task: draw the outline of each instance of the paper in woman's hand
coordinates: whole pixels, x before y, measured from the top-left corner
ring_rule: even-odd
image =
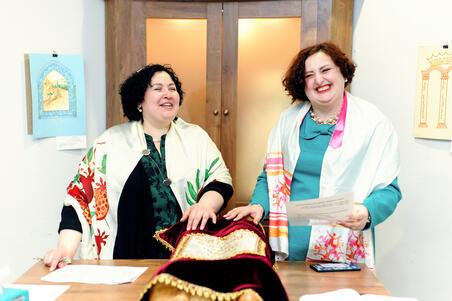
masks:
[[[304,225],[333,224],[340,220],[344,219],[352,212],[353,204],[353,195],[352,191],[347,193],[343,193],[332,196],[299,201],[291,201],[286,204],[289,222],[291,226]]]

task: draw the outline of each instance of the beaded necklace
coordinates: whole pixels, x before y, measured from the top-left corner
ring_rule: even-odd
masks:
[[[310,115],[313,120],[318,124],[323,125],[321,124],[333,125],[337,123],[338,119],[338,114],[335,115],[331,117],[324,120],[325,119],[320,119],[312,109],[310,111]]]

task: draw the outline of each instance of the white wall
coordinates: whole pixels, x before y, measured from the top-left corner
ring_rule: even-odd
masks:
[[[33,264],[33,258],[44,254],[47,249],[53,247],[56,242],[60,210],[65,193],[65,188],[75,174],[76,168],[85,151],[56,151],[54,138],[34,140],[27,132],[24,63],[24,53],[49,53],[53,51],[63,54],[82,54],[85,62],[85,71],[88,143],[91,144],[94,137],[100,134],[105,128],[105,17],[103,0],[81,0],[77,1],[59,0],[16,0],[14,1],[0,1],[0,79],[2,116],[0,120],[0,134],[1,140],[0,155],[2,168],[0,174],[0,267],[9,266],[12,272],[8,279],[15,279]]]
[[[430,44],[441,45],[446,41],[452,41],[452,0],[355,0],[353,48],[353,58],[358,66],[351,92],[376,104],[393,122],[399,135],[402,165],[399,181],[404,196],[394,215],[377,229],[377,276],[393,294],[399,296],[412,296],[424,301],[451,300],[452,296],[452,205],[452,156],[449,151],[450,141],[415,139],[413,135],[416,77],[417,47],[421,44]]]

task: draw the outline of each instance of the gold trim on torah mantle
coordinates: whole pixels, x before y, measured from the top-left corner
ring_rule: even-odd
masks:
[[[147,289],[152,288],[150,292],[149,301],[158,301],[162,300],[171,301],[247,301],[264,301],[253,289],[246,289],[234,292],[226,293],[218,292],[203,286],[196,285],[178,278],[166,273],[162,273],[152,279]]]
[[[159,242],[166,248],[171,252],[173,252],[174,248],[174,247],[165,240],[160,237],[160,233],[161,234],[168,230],[168,228],[166,228],[156,231],[153,237]]]

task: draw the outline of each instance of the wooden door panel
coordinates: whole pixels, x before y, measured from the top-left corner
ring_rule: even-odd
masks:
[[[220,128],[222,115],[220,114],[221,110],[221,46],[222,22],[221,13],[222,7],[221,3],[203,3],[157,2],[150,1],[148,2],[141,2],[143,7],[136,6],[137,11],[139,8],[141,17],[137,23],[145,24],[147,19],[151,18],[160,19],[203,19],[207,20],[207,37],[205,61],[205,81],[200,88],[194,94],[191,102],[189,98],[183,105],[181,109],[181,116],[188,121],[196,123],[200,125],[207,131],[219,148],[221,144],[220,140],[221,138]],[[177,61],[184,60],[187,54],[187,49],[176,46],[173,52],[180,52],[179,58],[166,62],[173,65],[176,71],[181,78],[183,86],[187,86],[187,80],[184,81],[183,74],[183,68],[177,68]],[[138,48],[146,53],[146,39],[149,38],[149,33],[146,37],[146,28],[140,28],[138,36],[143,37],[135,44],[141,44]],[[190,113],[198,115],[201,108],[205,118],[201,121],[197,118],[190,120]],[[148,54],[148,59],[143,64],[152,62],[152,58]],[[195,67],[193,72],[196,72],[196,65]]]
[[[223,43],[222,66],[222,107],[221,144],[220,149],[233,179],[235,185],[235,155],[236,119],[237,84],[237,51],[238,29],[238,2],[223,3]],[[232,200],[232,204],[235,202]]]
[[[229,114],[223,117],[221,137],[221,150],[230,170],[234,183],[236,193],[228,206],[228,209],[238,205],[242,205],[247,204],[250,198],[252,189],[257,175],[255,171],[249,169],[249,160],[237,160],[242,154],[236,152],[239,150],[252,154],[252,160],[257,162],[261,165],[263,156],[265,150],[258,150],[254,147],[252,135],[239,142],[237,140],[239,130],[241,135],[249,129],[250,122],[246,123],[248,128],[238,127],[238,101],[237,96],[238,72],[239,24],[239,19],[271,18],[294,17],[301,17],[301,1],[269,1],[261,2],[257,1],[248,3],[244,2],[232,2],[223,4],[224,13],[223,18],[224,25],[223,52],[223,96],[222,101],[223,111],[228,110]],[[241,114],[241,118],[248,118],[245,114]],[[265,52],[266,48],[258,50]],[[260,110],[258,107],[250,109]],[[242,145],[245,140],[247,145]],[[266,136],[262,139],[266,140]]]
[[[238,2],[239,18],[273,18],[296,17],[301,17],[301,7],[302,1],[268,1],[246,2]]]
[[[207,3],[191,2],[173,2],[151,1],[144,2],[140,1],[135,1],[138,2],[144,3],[144,14],[149,18],[156,18],[179,19],[184,19],[207,18],[207,9],[208,5]]]
[[[209,135],[219,148],[221,147],[221,138],[222,104],[222,47],[223,43],[222,34],[222,3],[209,3],[207,7],[207,40],[208,42],[207,53],[206,104],[206,129]]]

